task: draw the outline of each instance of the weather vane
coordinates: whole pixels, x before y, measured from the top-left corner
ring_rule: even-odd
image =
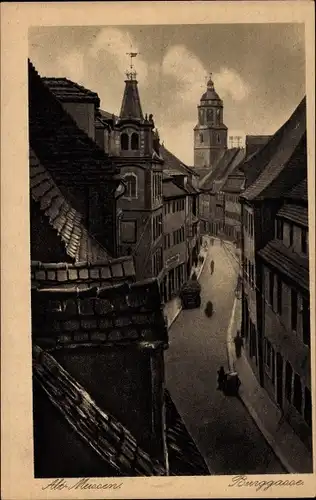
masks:
[[[130,58],[130,71],[127,71],[126,73],[127,77],[131,80],[135,80],[137,74],[133,65],[133,58],[134,58],[140,53],[136,52],[132,52],[126,53]]]

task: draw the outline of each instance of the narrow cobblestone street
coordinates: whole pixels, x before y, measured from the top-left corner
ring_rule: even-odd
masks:
[[[217,371],[221,364],[228,370],[227,351],[227,331],[230,321],[235,293],[237,263],[217,240],[214,246],[210,246],[206,262],[199,281],[202,287],[202,308],[182,311],[169,330],[170,346],[166,354],[166,380],[167,386],[187,426],[197,445],[204,456],[212,473],[217,474],[247,474],[280,473],[285,472],[283,468],[245,408],[241,401],[236,398],[224,396],[222,392],[217,390]],[[215,312],[211,319],[203,313],[207,300],[213,301]],[[210,270],[211,259],[215,261],[215,270],[212,276]]]

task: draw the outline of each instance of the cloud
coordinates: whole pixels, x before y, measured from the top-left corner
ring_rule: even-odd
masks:
[[[221,68],[220,72],[213,75],[213,79],[216,90],[221,97],[229,96],[236,101],[240,101],[244,99],[249,95],[250,91],[250,87],[241,77],[236,71],[226,68]]]
[[[89,55],[96,59],[101,59],[103,64],[110,63],[115,66],[121,76],[124,77],[130,63],[130,60],[127,53],[132,52],[139,52],[137,42],[126,32],[124,32],[116,28],[104,28],[97,35],[89,50]],[[148,71],[148,66],[140,54],[137,57],[135,65],[137,70],[137,78],[144,83],[147,81]]]
[[[191,52],[183,45],[176,45],[169,50],[163,59],[162,68],[164,75],[172,78],[175,86],[174,104],[185,106],[188,104],[196,109],[197,104],[206,85],[206,81],[207,73],[200,59]]]
[[[56,61],[57,69],[57,74],[60,74],[74,81],[79,83],[83,83],[84,75],[84,58],[83,53],[75,50],[74,50],[63,56],[58,56]]]

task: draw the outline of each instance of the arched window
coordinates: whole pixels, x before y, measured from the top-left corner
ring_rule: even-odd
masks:
[[[200,133],[200,142],[203,143],[204,141],[203,133]]]
[[[217,109],[216,114],[216,120],[218,126],[220,123],[220,109]]]
[[[208,109],[207,112],[207,121],[209,122],[213,122],[213,109]]]
[[[131,140],[131,149],[134,150],[138,150],[139,148],[139,135],[136,133],[132,133]]]
[[[129,148],[129,138],[128,134],[124,133],[122,133],[121,136],[121,149],[124,150],[128,150]]]
[[[217,134],[217,142],[220,143],[221,141],[220,136],[221,135]]]
[[[132,173],[128,174],[126,174],[123,179],[126,185],[126,191],[124,195],[125,198],[137,198],[137,178],[136,174]]]

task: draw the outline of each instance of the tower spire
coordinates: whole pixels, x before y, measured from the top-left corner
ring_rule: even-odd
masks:
[[[136,80],[136,78],[137,74],[133,64],[133,58],[137,57],[138,53],[139,52],[134,52],[130,51],[132,52],[126,53],[130,58],[130,65],[129,69],[126,73],[127,79],[130,80]]]

